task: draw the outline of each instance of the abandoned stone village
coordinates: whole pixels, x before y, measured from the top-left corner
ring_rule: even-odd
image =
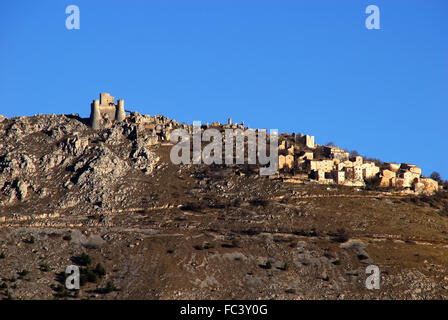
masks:
[[[332,184],[360,187],[366,186],[366,181],[386,190],[393,190],[405,193],[424,193],[431,194],[442,188],[435,180],[422,176],[421,168],[407,163],[392,163],[377,161],[369,161],[358,155],[350,158],[350,153],[343,149],[335,146],[327,146],[316,144],[314,137],[304,134],[290,134],[282,133],[279,137],[279,144],[278,148],[279,154],[277,174],[270,178],[281,178],[288,182],[307,183]],[[148,132],[147,145],[161,144],[170,145],[170,133],[177,128],[182,128],[193,134],[193,125],[183,124],[159,115],[152,116],[145,115],[137,118],[132,116],[133,121],[138,121],[138,132]],[[100,99],[92,102],[91,107],[90,124],[93,129],[110,128],[114,123],[127,121],[124,106],[124,100],[120,99],[116,105],[113,97],[107,93],[100,93]],[[202,130],[209,128],[214,128],[222,130],[231,128],[245,130],[249,129],[243,122],[240,124],[234,123],[229,117],[227,125],[219,122],[208,123],[202,126]]]
[[[0,299],[333,299],[448,299],[448,192],[439,192],[439,183],[423,176],[421,169],[411,164],[385,163],[376,159],[368,159],[334,146],[317,144],[313,136],[301,133],[268,135],[245,124],[232,121],[205,123],[200,126],[202,138],[213,129],[221,138],[231,131],[234,135],[233,161],[227,161],[228,139],[212,149],[206,140],[201,143],[202,151],[213,150],[213,163],[173,162],[172,152],[178,144],[176,129],[184,129],[184,135],[194,140],[199,128],[198,123],[187,124],[159,115],[143,115],[128,101],[101,92],[98,100],[87,100],[81,110],[91,111],[90,117],[76,114],[39,114],[32,116],[0,117]],[[68,266],[74,264],[86,272],[79,291],[65,290],[63,274]],[[366,285],[366,267],[373,264],[381,269],[381,290],[367,290]],[[259,156],[265,152],[270,161],[277,162],[274,173],[264,176],[260,170],[270,166]],[[100,263],[105,271],[100,275],[94,272]],[[87,255],[92,260],[87,265],[79,258]],[[220,147],[225,161],[217,163]],[[265,140],[267,150],[260,150]],[[192,142],[189,150],[196,151]],[[249,157],[258,161],[250,164]]]

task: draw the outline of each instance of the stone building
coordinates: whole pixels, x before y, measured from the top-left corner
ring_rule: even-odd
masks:
[[[392,171],[388,169],[384,169],[381,174],[381,179],[379,185],[381,187],[394,187],[396,184],[396,172]]]
[[[99,129],[103,127],[107,123],[111,124],[115,121],[119,122],[123,121],[126,117],[124,106],[124,99],[119,99],[117,104],[114,103],[114,98],[108,93],[100,93],[100,100],[93,100],[91,105],[90,124],[93,129]]]
[[[341,161],[347,161],[349,158],[349,152],[345,151],[344,149],[333,146],[324,146],[323,151],[325,156],[326,156],[331,159],[337,159]]]
[[[380,172],[380,168],[373,162],[366,162],[361,165],[363,172],[363,177],[367,179],[371,178],[375,176]]]
[[[367,179],[379,178],[379,187],[388,188],[393,188],[399,191],[421,193],[433,193],[439,189],[438,183],[432,179],[422,177],[420,168],[414,165],[405,163],[400,164],[392,163],[386,163],[379,165],[371,161],[364,161],[364,158],[360,156],[350,157],[348,152],[341,148],[330,146],[324,146],[321,153],[316,149],[311,152],[305,143],[306,139],[304,135],[296,136],[292,136],[295,143],[291,144],[289,139],[290,135],[282,134],[284,140],[280,141],[279,150],[283,152],[279,156],[279,172],[288,175],[300,176],[307,175],[309,180],[322,184],[335,184],[351,186],[365,186]],[[293,157],[296,157],[295,163]]]
[[[314,140],[314,136],[312,136],[300,134],[300,135],[295,136],[295,139],[296,143],[304,145],[308,148],[312,149],[316,148],[316,146]]]

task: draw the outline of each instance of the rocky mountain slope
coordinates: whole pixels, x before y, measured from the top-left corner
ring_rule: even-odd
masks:
[[[436,299],[448,297],[448,204],[448,196],[443,191],[431,196],[403,195],[337,185],[296,184],[260,176],[248,165],[173,165],[169,158],[170,146],[150,143],[151,135],[139,125],[139,114],[132,114],[126,121],[102,130],[93,130],[78,115],[39,115],[32,117],[0,118],[0,285],[2,298],[24,299],[83,298],[98,299],[333,299]],[[64,269],[71,264],[82,266],[82,289],[74,292],[64,290]],[[368,265],[377,265],[381,272],[381,288],[369,291],[365,285]]]

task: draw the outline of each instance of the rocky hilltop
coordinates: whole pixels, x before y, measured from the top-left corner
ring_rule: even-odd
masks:
[[[304,135],[280,135],[279,170],[274,176],[260,176],[255,165],[173,165],[170,160],[170,134],[174,128],[184,128],[191,133],[192,127],[161,116],[146,116],[134,112],[120,121],[112,121],[105,116],[95,122],[98,128],[92,128],[91,119],[83,119],[76,115],[37,115],[32,117],[0,118],[0,284],[3,298],[41,298],[154,299],[219,298],[256,299],[437,298],[448,298],[447,256],[448,236],[448,196],[436,184],[421,176],[419,168],[406,164],[377,163],[378,170],[365,159],[351,158],[342,149],[314,144],[314,138]],[[81,290],[74,292],[65,290],[63,271],[70,264],[81,265],[84,279]],[[369,291],[365,286],[367,265],[377,265],[381,271],[381,289]],[[203,127],[248,129],[242,124],[233,124],[230,119],[227,124],[214,123]]]
[[[2,195],[0,205],[4,207],[9,207],[26,202],[37,206],[43,202],[47,203],[47,210],[74,208],[76,213],[91,211],[99,208],[106,209],[126,206],[127,201],[132,201],[133,188],[125,180],[134,174],[151,174],[160,158],[148,147],[143,136],[138,137],[137,125],[130,123],[115,126],[100,132],[91,129],[77,116],[40,115],[33,117],[21,117],[3,120],[0,124],[1,131],[0,182]]]

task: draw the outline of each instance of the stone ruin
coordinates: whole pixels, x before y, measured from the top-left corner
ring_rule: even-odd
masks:
[[[441,188],[435,180],[423,177],[419,167],[409,164],[383,163],[379,165],[372,161],[365,161],[362,156],[351,157],[347,151],[335,146],[321,146],[315,143],[314,136],[305,135],[301,133],[297,134],[284,134],[279,135],[279,156],[277,177],[302,181],[314,182],[322,184],[332,184],[361,187],[366,185],[366,180],[375,178],[379,180],[378,187],[391,188],[407,192],[424,193],[434,193]],[[182,128],[193,134],[193,125],[183,124],[160,115],[151,116],[147,115],[141,115],[136,112],[131,112],[132,117],[128,121],[134,122],[137,126],[137,134],[142,134],[148,146],[160,144],[170,145],[170,137],[171,131],[177,128]],[[126,120],[126,115],[124,109],[124,100],[118,100],[118,104],[114,104],[114,98],[107,93],[100,93],[100,100],[94,100],[91,106],[90,124],[93,129],[106,128],[116,122],[122,122]],[[233,123],[230,117],[226,124],[215,122],[201,126],[202,130],[213,127],[220,130],[229,129],[240,129],[244,131],[250,128],[242,124]]]
[[[324,184],[333,184],[362,187],[366,185],[366,181],[370,179],[377,179],[379,188],[392,188],[403,192],[424,193],[432,194],[442,188],[435,180],[421,176],[421,168],[414,165],[404,163],[400,164],[392,163],[384,163],[378,164],[372,161],[367,161],[361,156],[350,157],[349,153],[343,149],[333,146],[308,145],[307,142],[312,139],[300,139],[301,143],[296,143],[297,139],[294,135],[283,135],[284,139],[280,142],[279,149],[279,169],[278,176],[286,178],[295,178],[300,181],[309,181]]]
[[[100,93],[100,100],[93,100],[91,105],[90,124],[93,129],[99,129],[103,127],[108,127],[114,122],[122,122],[126,117],[124,106],[124,99],[119,99],[117,104],[114,103],[114,98],[108,93]]]

